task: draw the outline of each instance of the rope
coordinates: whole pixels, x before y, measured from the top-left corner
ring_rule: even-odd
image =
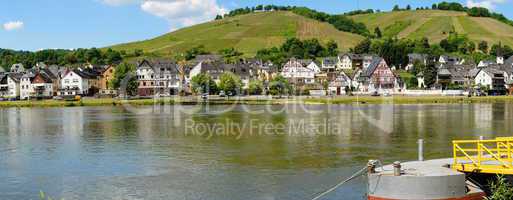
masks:
[[[339,187],[348,182],[359,176],[363,175],[363,171],[364,173],[367,169],[367,167],[365,167],[363,168],[352,175],[352,176],[345,180],[339,183],[331,188],[320,194],[311,200],[317,200],[324,196],[325,195],[330,193]]]

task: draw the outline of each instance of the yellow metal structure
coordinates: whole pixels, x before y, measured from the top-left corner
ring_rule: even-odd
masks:
[[[463,172],[470,172],[496,174],[504,174],[513,175],[513,137],[500,137],[493,140],[457,140],[453,141],[453,156],[454,162],[452,166],[453,169]]]

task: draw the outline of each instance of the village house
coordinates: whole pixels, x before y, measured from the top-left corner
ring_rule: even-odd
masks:
[[[29,72],[23,75],[20,82],[20,99],[42,99],[49,98],[53,97],[53,80],[44,72],[37,71],[35,72]]]
[[[332,82],[331,80],[328,86],[329,93],[335,95],[341,95],[346,94],[346,90],[350,90],[351,88],[351,78],[348,76],[347,76],[342,70]]]
[[[13,73],[21,73],[25,72],[25,69],[23,64],[19,63],[17,64],[13,64],[10,69],[10,72]]]
[[[35,76],[35,75],[31,69],[30,71],[24,74],[23,75],[20,80],[20,99],[25,100],[29,99],[31,94],[33,93],[33,89],[31,83],[32,85],[32,80]]]
[[[446,55],[442,55],[441,57],[440,55],[438,62],[444,65],[461,65],[465,63],[465,60],[458,57],[450,56]]]
[[[23,74],[19,73],[9,73],[4,76],[0,81],[0,95],[5,98],[14,99],[16,99],[20,97],[20,81]]]
[[[337,70],[353,69],[362,67],[361,66],[362,60],[362,56],[358,54],[346,53],[342,53],[344,54],[339,54],[338,59],[337,66]]]
[[[281,75],[289,80],[289,82],[295,85],[300,86],[304,85],[305,84],[314,84],[315,82],[315,72],[312,70],[306,67],[300,62],[297,60],[293,58],[294,59],[290,59],[283,67],[282,70]]]
[[[488,87],[489,89],[496,90],[500,90],[505,89],[505,84],[506,84],[504,75],[504,71],[502,71],[498,69],[490,67],[486,68],[480,69],[474,79],[474,84],[479,87]]]
[[[412,54],[408,54],[408,64],[405,68],[405,70],[412,70],[414,66],[414,64],[418,63],[426,65],[428,64],[429,57],[430,56],[426,54],[410,53]]]
[[[112,65],[105,65],[99,70],[100,74],[99,79],[99,94],[102,95],[116,95],[118,91],[111,87],[110,82],[114,79],[115,67]]]
[[[136,73],[138,81],[138,95],[142,96],[165,95],[173,95],[177,94],[180,90],[180,75],[177,63],[171,60],[144,60],[140,62],[137,68]]]
[[[312,60],[302,60],[306,62],[302,63],[304,65],[309,69],[310,69],[316,73],[320,73],[321,71],[321,65],[316,62]]]
[[[61,87],[58,93],[59,96],[73,96],[77,95],[86,96],[92,96],[98,92],[98,87],[99,83],[98,78],[98,73],[93,71],[90,69],[77,68],[79,69],[70,70],[65,74],[61,80]]]
[[[392,71],[389,67],[386,62],[383,58],[378,58],[376,57],[367,68],[362,71],[358,78],[359,86],[359,90],[363,92],[382,92],[394,90],[396,86],[397,82],[396,78]]]
[[[327,73],[335,72],[337,67],[337,58],[335,57],[327,57],[322,59],[321,68],[323,72],[329,72]]]
[[[58,66],[48,66],[50,67],[43,68],[38,71],[41,73],[42,73],[52,80],[52,87],[53,91],[52,92],[52,96],[56,96],[60,88],[61,79],[62,77],[61,76],[65,69]]]

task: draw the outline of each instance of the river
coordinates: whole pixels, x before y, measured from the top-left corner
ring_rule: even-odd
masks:
[[[33,108],[12,108],[0,110],[0,199],[10,200],[27,199],[38,199],[41,191],[55,199],[145,199],[274,200],[309,200],[363,167],[369,159],[379,159],[384,162],[415,160],[417,156],[417,138],[425,139],[425,159],[432,159],[452,156],[451,139],[473,139],[483,136],[487,138],[511,135],[513,128],[513,104],[435,104],[430,105],[375,105],[241,106],[181,106],[111,107]],[[359,178],[331,193],[324,199],[365,199],[365,178]]]

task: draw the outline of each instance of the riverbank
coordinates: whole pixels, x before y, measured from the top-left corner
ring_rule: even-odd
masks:
[[[0,102],[0,107],[64,107],[87,106],[112,106],[131,105],[135,106],[154,105],[171,105],[175,104],[192,105],[207,103],[211,105],[228,105],[233,104],[256,105],[269,105],[296,104],[300,103],[311,104],[397,104],[444,104],[461,103],[465,104],[474,103],[513,103],[513,96],[492,96],[484,97],[442,96],[399,96],[383,97],[361,96],[346,96],[342,97],[307,97],[287,98],[273,99],[266,97],[243,97],[238,99],[234,98],[229,99],[223,98],[210,98],[207,102],[197,97],[177,98],[170,97],[166,98],[126,100],[109,98],[98,99],[96,98],[84,98],[79,101],[45,100],[35,101],[6,101]]]

